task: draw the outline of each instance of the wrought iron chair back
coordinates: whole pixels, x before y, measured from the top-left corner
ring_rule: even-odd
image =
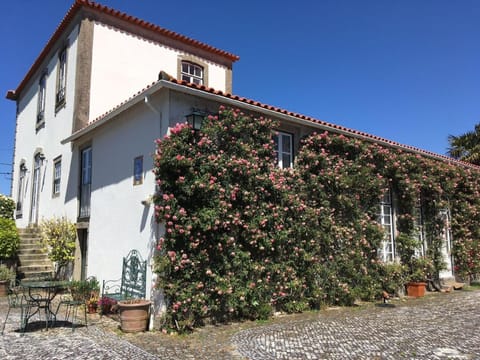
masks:
[[[108,297],[117,300],[121,300],[131,298],[145,298],[146,294],[146,260],[143,259],[137,250],[131,250],[127,256],[123,258],[122,269],[122,275],[121,279],[115,280],[104,280],[102,288],[102,296]]]

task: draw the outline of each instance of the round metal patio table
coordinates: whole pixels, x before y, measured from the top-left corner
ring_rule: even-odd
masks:
[[[21,321],[21,329],[23,333],[28,325],[28,321],[36,314],[43,310],[45,317],[46,328],[47,330],[50,324],[54,324],[56,320],[56,313],[51,309],[52,302],[56,295],[62,290],[68,287],[69,282],[65,281],[49,281],[44,280],[40,281],[23,281],[19,284],[26,290],[26,300],[28,304],[27,309],[23,315]]]

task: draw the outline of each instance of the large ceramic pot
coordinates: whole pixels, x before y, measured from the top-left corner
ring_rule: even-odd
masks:
[[[118,302],[118,306],[120,317],[121,329],[125,332],[135,332],[146,331],[148,327],[148,323],[150,314],[150,309],[151,301],[140,299],[136,299],[134,300],[126,300]]]
[[[426,285],[428,285],[424,282],[410,282],[408,283],[407,284],[407,295],[411,297],[423,297],[425,294]]]

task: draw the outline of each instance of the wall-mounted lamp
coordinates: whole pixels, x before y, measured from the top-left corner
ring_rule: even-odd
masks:
[[[200,130],[202,125],[203,120],[205,116],[205,114],[199,111],[193,109],[192,113],[186,116],[187,122],[194,130]]]
[[[39,160],[41,160],[43,162],[46,158],[44,154],[42,153],[41,152],[38,156]]]

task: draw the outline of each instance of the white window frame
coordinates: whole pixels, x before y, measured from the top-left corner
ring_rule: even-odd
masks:
[[[61,157],[59,157],[54,160],[53,171],[53,176],[52,193],[54,197],[58,196],[60,195],[61,183],[61,174],[62,166]]]
[[[277,164],[279,168],[289,168],[293,167],[293,134],[289,133],[278,131],[273,135],[273,139],[275,143],[275,152],[277,159]],[[286,139],[290,139],[287,143]]]
[[[390,189],[386,189],[380,202],[379,207],[378,221],[384,230],[384,237],[381,244],[381,248],[379,250],[379,255],[380,259],[384,262],[393,262],[395,258],[394,226],[393,209],[392,195]],[[388,218],[391,221],[387,221]]]
[[[190,83],[200,85],[204,85],[204,68],[199,65],[189,61],[181,61],[181,79]]]
[[[415,255],[418,257],[426,255],[427,247],[424,224],[424,218],[420,199],[419,198],[415,207],[414,229],[418,242],[419,247],[415,249]]]

